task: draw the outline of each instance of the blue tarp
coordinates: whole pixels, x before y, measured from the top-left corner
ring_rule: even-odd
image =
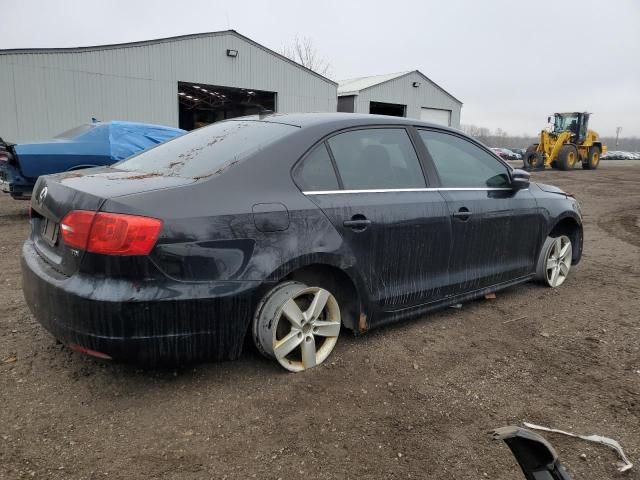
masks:
[[[89,166],[102,166],[111,164],[129,157],[134,154],[185,133],[185,130],[157,125],[120,121],[85,124],[63,133],[51,140],[14,145],[20,166],[20,170],[25,177],[34,179],[41,175],[67,171],[71,169]]]
[[[109,137],[111,149],[111,158],[115,161],[122,160],[140,151],[185,133],[184,130],[160,126],[118,121],[113,121],[109,123]]]

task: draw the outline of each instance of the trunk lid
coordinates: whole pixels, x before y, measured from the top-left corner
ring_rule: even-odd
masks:
[[[69,277],[78,270],[85,252],[65,245],[60,229],[60,223],[66,214],[73,210],[99,211],[106,200],[130,194],[136,194],[154,190],[175,187],[193,183],[192,179],[145,174],[140,172],[120,171],[109,168],[101,168],[39,177],[34,189],[31,202],[32,211],[31,220],[31,236],[36,249],[46,262],[59,272]]]

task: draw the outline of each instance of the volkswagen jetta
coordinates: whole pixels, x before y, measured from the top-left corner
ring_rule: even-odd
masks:
[[[289,370],[300,371],[322,363],[332,352],[342,330],[358,333],[534,279],[554,288],[563,284],[582,252],[582,224],[578,201],[556,187],[530,182],[527,173],[510,167],[486,147],[456,130],[408,119],[352,114],[279,114],[223,121],[187,134],[106,168],[40,177],[31,202],[31,234],[22,251],[23,289],[28,304],[38,321],[57,338],[75,350],[103,358],[151,362],[238,358],[247,334],[261,352]]]

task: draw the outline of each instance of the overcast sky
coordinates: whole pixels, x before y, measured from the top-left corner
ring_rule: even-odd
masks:
[[[418,69],[463,102],[462,123],[502,129],[513,134],[533,134],[545,126],[547,115],[555,111],[587,110],[594,113],[591,126],[604,135],[614,135],[616,126],[623,126],[623,136],[640,135],[640,0],[498,0],[340,1],[154,0],[0,0],[0,49],[39,47],[70,47],[134,41],[200,32],[233,29],[270,48],[278,51],[297,35],[311,37],[319,52],[331,62],[331,78],[338,79]]]

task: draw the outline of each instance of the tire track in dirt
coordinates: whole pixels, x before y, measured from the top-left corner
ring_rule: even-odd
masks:
[[[640,227],[638,222],[640,221],[640,207],[628,209],[621,213],[613,212],[605,216],[598,221],[598,226],[610,234],[619,239],[636,247],[640,247]]]

